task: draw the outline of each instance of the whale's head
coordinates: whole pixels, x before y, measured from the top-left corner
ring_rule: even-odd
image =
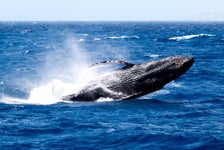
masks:
[[[162,88],[164,85],[176,79],[186,72],[193,64],[194,63],[194,59],[192,57],[184,56],[171,56],[173,57],[168,57],[163,59],[150,62],[142,64],[140,65],[144,68],[145,72],[142,77],[141,82],[142,80],[142,84],[144,88],[148,93],[150,89],[150,92],[155,91]]]

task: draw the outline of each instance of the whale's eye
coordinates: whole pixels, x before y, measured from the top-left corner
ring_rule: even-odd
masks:
[[[175,62],[175,66],[178,67],[180,67],[184,64],[181,62]]]

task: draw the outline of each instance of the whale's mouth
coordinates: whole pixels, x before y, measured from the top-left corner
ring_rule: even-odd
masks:
[[[195,61],[193,57],[186,57],[185,55],[185,63],[191,64],[192,65]]]
[[[182,56],[182,58],[176,61],[175,60],[174,67],[175,68],[173,73],[169,74],[169,78],[170,80],[174,80],[182,75],[189,70],[194,63],[195,61],[193,57],[190,57]]]
[[[161,81],[160,84],[166,84],[176,79],[182,75],[189,70],[194,63],[195,61],[193,57],[183,56],[174,56],[166,58],[159,62],[160,61],[156,62],[159,64],[158,67],[158,69],[160,64],[162,67],[154,72],[155,73],[149,73],[152,75],[158,80],[156,81]]]
[[[191,65],[189,66],[193,65],[193,64],[195,61],[193,57],[184,57],[186,58],[182,61],[179,61],[175,62],[175,65],[178,67],[182,67],[184,64]]]
[[[193,57],[186,57],[186,59],[182,65],[181,67],[183,68],[184,72],[182,73],[185,73],[189,68],[190,70],[190,68],[193,64],[195,61]]]
[[[193,64],[195,61],[193,57],[192,58],[191,56],[189,61]]]

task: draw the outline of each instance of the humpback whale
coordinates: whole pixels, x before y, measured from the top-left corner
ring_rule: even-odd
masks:
[[[111,63],[123,63],[124,67],[114,70],[99,77],[91,81],[85,86],[77,93],[65,96],[62,97],[62,100],[71,101],[94,101],[100,98],[110,98],[116,100],[123,100],[135,98],[142,96],[149,93],[154,92],[161,89],[168,83],[176,79],[183,74],[192,66],[194,62],[194,58],[186,56],[173,56],[169,57],[140,64],[134,64],[127,62],[119,60],[115,61],[106,61],[92,65],[91,67],[98,65],[106,64]]]

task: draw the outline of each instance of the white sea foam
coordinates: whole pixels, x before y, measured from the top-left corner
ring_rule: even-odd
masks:
[[[24,53],[25,55],[29,53],[29,50],[26,50]]]
[[[115,101],[113,99],[109,98],[100,98],[96,101],[99,102],[106,102]]]
[[[179,88],[184,86],[179,83],[175,83],[177,82],[173,81],[166,86],[168,87],[172,87]]]
[[[88,34],[83,33],[85,34],[79,34],[81,35],[86,36],[90,35]]]
[[[23,35],[31,31],[32,30],[26,29],[24,30],[22,30],[19,32]]]
[[[100,41],[102,39],[100,38],[94,38],[94,41]]]
[[[210,34],[206,34],[202,33],[202,34],[191,35],[187,35],[183,36],[173,37],[169,38],[169,40],[181,41],[182,40],[188,40],[193,38],[202,37],[211,37],[216,35]]]
[[[86,40],[82,38],[77,41],[81,42],[84,42]]]
[[[57,92],[63,92],[59,90],[63,88],[64,87],[60,87],[60,89],[57,84],[56,86],[55,83],[54,84],[52,80],[52,83],[50,82],[45,85],[42,85],[34,88],[30,91],[30,95],[28,99],[14,98],[16,97],[2,96],[2,97],[0,101],[4,103],[11,104],[39,104],[44,105],[53,104],[61,101],[59,95],[61,94]],[[65,90],[64,88],[63,91]],[[59,89],[57,89],[58,87]]]
[[[153,58],[158,58],[160,56],[156,54],[151,54],[150,57]]]
[[[168,90],[163,89],[158,91],[157,91],[146,95],[141,97],[141,98],[145,99],[143,98],[147,99],[151,99],[158,96],[159,95],[165,95],[170,94],[170,91]]]
[[[139,36],[133,35],[135,36],[129,36],[123,35],[121,36],[111,36],[106,38],[111,39],[131,39],[132,38],[139,39]]]

